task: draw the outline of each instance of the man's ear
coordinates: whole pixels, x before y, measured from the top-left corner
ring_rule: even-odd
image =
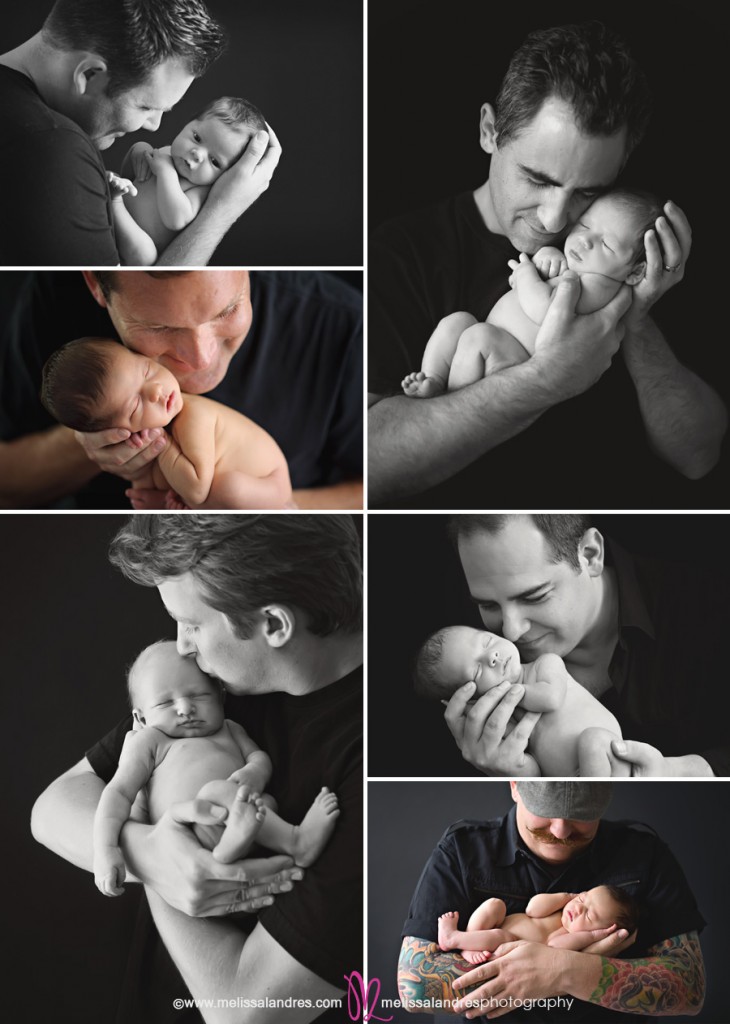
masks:
[[[605,550],[605,544],[601,533],[596,528],[591,527],[584,534],[579,544],[579,559],[582,567],[586,568],[589,575],[595,577],[601,576],[604,568]]]
[[[96,302],[103,308],[107,308],[108,304],[104,293],[96,276],[95,272],[87,270],[82,270],[81,272],[87,286]]]
[[[80,96],[96,96],[105,92],[108,85],[109,78],[106,62],[98,54],[85,53],[75,66],[73,70],[73,84],[76,94]]]
[[[262,608],[261,611],[264,617],[264,637],[269,646],[276,648],[281,648],[293,637],[296,625],[295,617],[291,609],[286,606],[272,604]]]
[[[496,115],[493,107],[490,103],[486,103],[481,106],[480,127],[480,144],[482,149],[487,153],[492,154],[497,147],[497,134],[495,128],[495,123]]]
[[[639,283],[645,276],[647,265],[646,261],[642,261],[635,266],[629,276],[626,278],[625,283],[630,286],[633,286]]]
[[[146,725],[145,719],[140,709],[134,708],[132,712],[135,724],[134,727],[134,731],[137,731],[142,728]]]

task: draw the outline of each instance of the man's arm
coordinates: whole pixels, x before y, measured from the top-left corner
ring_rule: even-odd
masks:
[[[622,740],[613,740],[611,746],[614,754],[619,758],[631,763],[631,777],[714,777],[715,773],[705,758],[698,754],[689,754],[680,756],[666,757],[658,750],[649,744],[638,741]]]
[[[617,322],[631,301],[630,289],[624,289],[599,312],[577,317],[574,311],[581,291],[577,276],[568,272],[560,283],[536,339],[535,354],[524,363],[504,369],[458,391],[418,402],[404,396],[386,397],[374,395],[369,398],[369,488],[371,503],[389,502],[443,482],[488,451],[526,429],[547,409],[588,389],[608,368],[621,340],[623,329]]]
[[[444,1013],[454,1013],[453,1004],[460,994],[454,992],[453,987],[455,980],[471,970],[471,965],[456,953],[443,953],[436,943],[416,937],[408,936],[403,939],[399,960],[397,977],[399,996],[402,1007],[409,1012]]]
[[[233,166],[223,173],[213,186],[197,217],[172,241],[158,259],[157,266],[199,266],[207,264],[221,240],[232,225],[268,187],[281,155],[281,146],[272,129],[267,125],[268,132],[259,132],[250,139],[243,154]]]
[[[293,498],[299,509],[312,509],[316,510],[329,509],[363,509],[363,480],[352,480],[329,486],[317,487],[297,490],[293,492]]]
[[[242,1000],[284,999],[291,997],[314,1004],[318,1000],[336,998],[342,991],[320,978],[293,958],[259,923],[248,938],[237,927],[224,920],[194,919],[173,909],[152,890],[146,889],[154,920],[163,941],[194,998],[226,1002],[230,1005],[200,1009],[207,1024],[265,1024],[273,1018],[271,1008],[242,1005]],[[308,1007],[286,1007],[286,1020],[298,1024],[306,1024],[322,1014],[323,1008],[312,1005]]]
[[[651,948],[648,957],[622,960],[591,952],[578,952],[556,949],[536,943],[508,943],[496,950],[492,959],[454,982],[454,990],[468,990],[468,995],[456,1005],[457,1012],[465,1012],[469,1003],[474,1004],[469,1016],[491,1011],[491,1017],[498,1017],[509,1011],[509,1000],[545,998],[550,996],[567,995],[611,1009],[653,1016],[696,1014],[702,1008],[705,990],[704,965],[697,932],[691,932],[665,941]],[[599,943],[621,946],[621,929]]]
[[[44,504],[73,493],[92,479],[100,472],[99,467],[90,461],[75,439],[74,432],[67,428],[59,425],[9,441],[0,441],[0,508],[21,508]]]

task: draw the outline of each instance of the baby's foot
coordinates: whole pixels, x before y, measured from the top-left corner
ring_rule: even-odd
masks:
[[[447,951],[458,947],[458,943],[454,937],[457,930],[459,916],[459,912],[449,912],[440,916],[438,920],[438,944],[442,950]]]
[[[258,793],[247,793],[243,786],[237,793],[225,822],[225,829],[219,843],[213,851],[214,859],[224,863],[229,863],[241,858],[247,853],[260,829],[266,814],[266,807]]]
[[[334,829],[339,811],[337,796],[326,787],[323,787],[299,826],[294,829],[294,846],[292,854],[296,865],[306,867],[315,861],[327,843]]]
[[[169,510],[189,510],[190,506],[184,503],[178,494],[173,490],[168,490],[165,497],[165,507]]]
[[[469,963],[476,965],[486,962],[492,954],[488,951],[483,951],[461,950],[461,956]]]
[[[408,374],[402,381],[402,388],[405,394],[410,397],[425,398],[433,397],[443,393],[444,387],[441,381],[435,377],[427,376],[421,371]]]

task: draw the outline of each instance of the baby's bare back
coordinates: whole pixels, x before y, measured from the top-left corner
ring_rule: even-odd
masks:
[[[194,798],[205,784],[211,781],[226,779],[245,764],[240,751],[226,724],[215,736],[183,738],[166,737],[167,743],[161,746],[158,755],[161,759],[154,771],[148,784],[148,801],[150,820],[155,823],[172,804]]]
[[[546,917],[540,918],[533,918],[524,913],[517,913],[506,916],[501,928],[517,939],[540,942],[545,943],[550,935],[560,927],[562,912],[558,911]]]
[[[215,474],[232,471],[238,471],[254,477],[266,476],[279,466],[286,464],[283,454],[274,440],[266,431],[251,420],[237,411],[203,396],[184,394],[184,408],[172,424],[172,433],[185,455],[187,441],[196,437],[198,431],[213,431],[215,447]]]

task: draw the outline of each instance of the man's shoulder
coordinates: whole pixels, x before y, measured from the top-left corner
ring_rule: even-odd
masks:
[[[416,245],[422,240],[432,241],[435,237],[456,235],[461,225],[479,227],[479,216],[471,192],[465,192],[444,198],[428,206],[416,209],[387,220],[376,227],[371,234],[371,245],[404,245],[410,243]]]
[[[470,844],[474,842],[488,842],[498,839],[503,833],[507,823],[507,816],[487,820],[461,819],[449,826],[443,834],[442,841],[451,842],[458,844]]]
[[[362,316],[362,293],[346,280],[332,273],[316,271],[254,271],[252,295],[255,304],[257,299],[265,298],[267,304],[283,302],[295,305],[310,305],[340,309],[353,316],[358,317]]]
[[[97,151],[88,135],[70,118],[48,106],[30,83],[23,82],[24,76],[7,68],[0,67],[0,123],[6,141],[22,138],[24,147],[24,158],[27,159],[26,145],[33,150],[56,150],[75,149],[97,155]]]

